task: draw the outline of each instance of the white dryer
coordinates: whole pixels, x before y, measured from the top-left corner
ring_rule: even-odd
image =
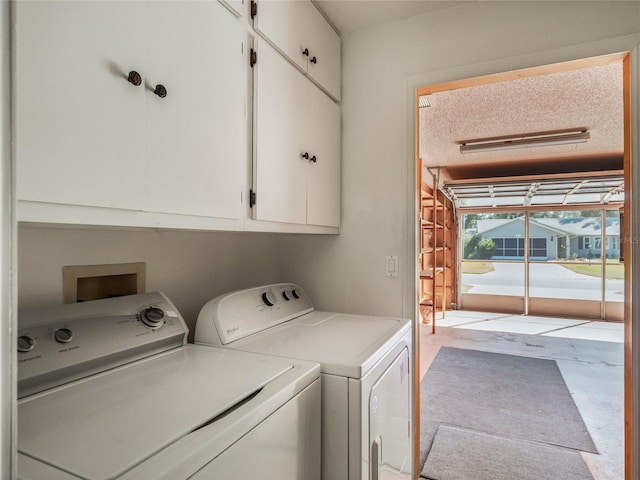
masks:
[[[210,301],[202,308],[196,324],[195,343],[222,346],[231,349],[320,362],[322,375],[322,479],[327,480],[348,480],[410,479],[412,470],[412,454],[411,377],[410,373],[412,340],[410,320],[404,319],[314,311],[312,303],[302,288],[293,284],[276,284],[224,294]]]
[[[132,479],[146,480],[219,479],[320,479],[320,389],[319,365],[315,363],[186,344],[187,327],[174,305],[160,292],[151,293],[19,312],[18,349],[18,477],[25,480]]]

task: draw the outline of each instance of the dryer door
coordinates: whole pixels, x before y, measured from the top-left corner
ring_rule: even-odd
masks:
[[[386,480],[409,479],[411,475],[411,444],[410,399],[409,356],[408,348],[404,348],[399,354],[372,387],[369,402],[369,442],[371,466],[370,474],[370,480]]]

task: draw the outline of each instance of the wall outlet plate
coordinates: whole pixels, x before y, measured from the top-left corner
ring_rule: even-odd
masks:
[[[385,258],[386,262],[385,275],[391,277],[397,277],[399,274],[399,270],[398,255],[387,255]]]

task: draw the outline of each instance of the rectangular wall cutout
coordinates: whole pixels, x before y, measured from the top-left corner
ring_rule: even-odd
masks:
[[[144,293],[146,289],[146,263],[142,262],[135,263],[67,266],[63,267],[63,286],[65,303],[74,303],[140,293]]]

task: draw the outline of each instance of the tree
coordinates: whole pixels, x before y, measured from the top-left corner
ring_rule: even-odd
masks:
[[[465,214],[464,217],[464,230],[468,230],[477,228],[477,223],[478,215],[476,214]]]
[[[586,211],[579,211],[578,213],[580,217],[600,217],[601,215],[601,211],[597,210],[590,210]]]
[[[469,240],[464,246],[463,259],[473,259],[477,258],[477,248],[482,236],[475,235],[469,239]]]

